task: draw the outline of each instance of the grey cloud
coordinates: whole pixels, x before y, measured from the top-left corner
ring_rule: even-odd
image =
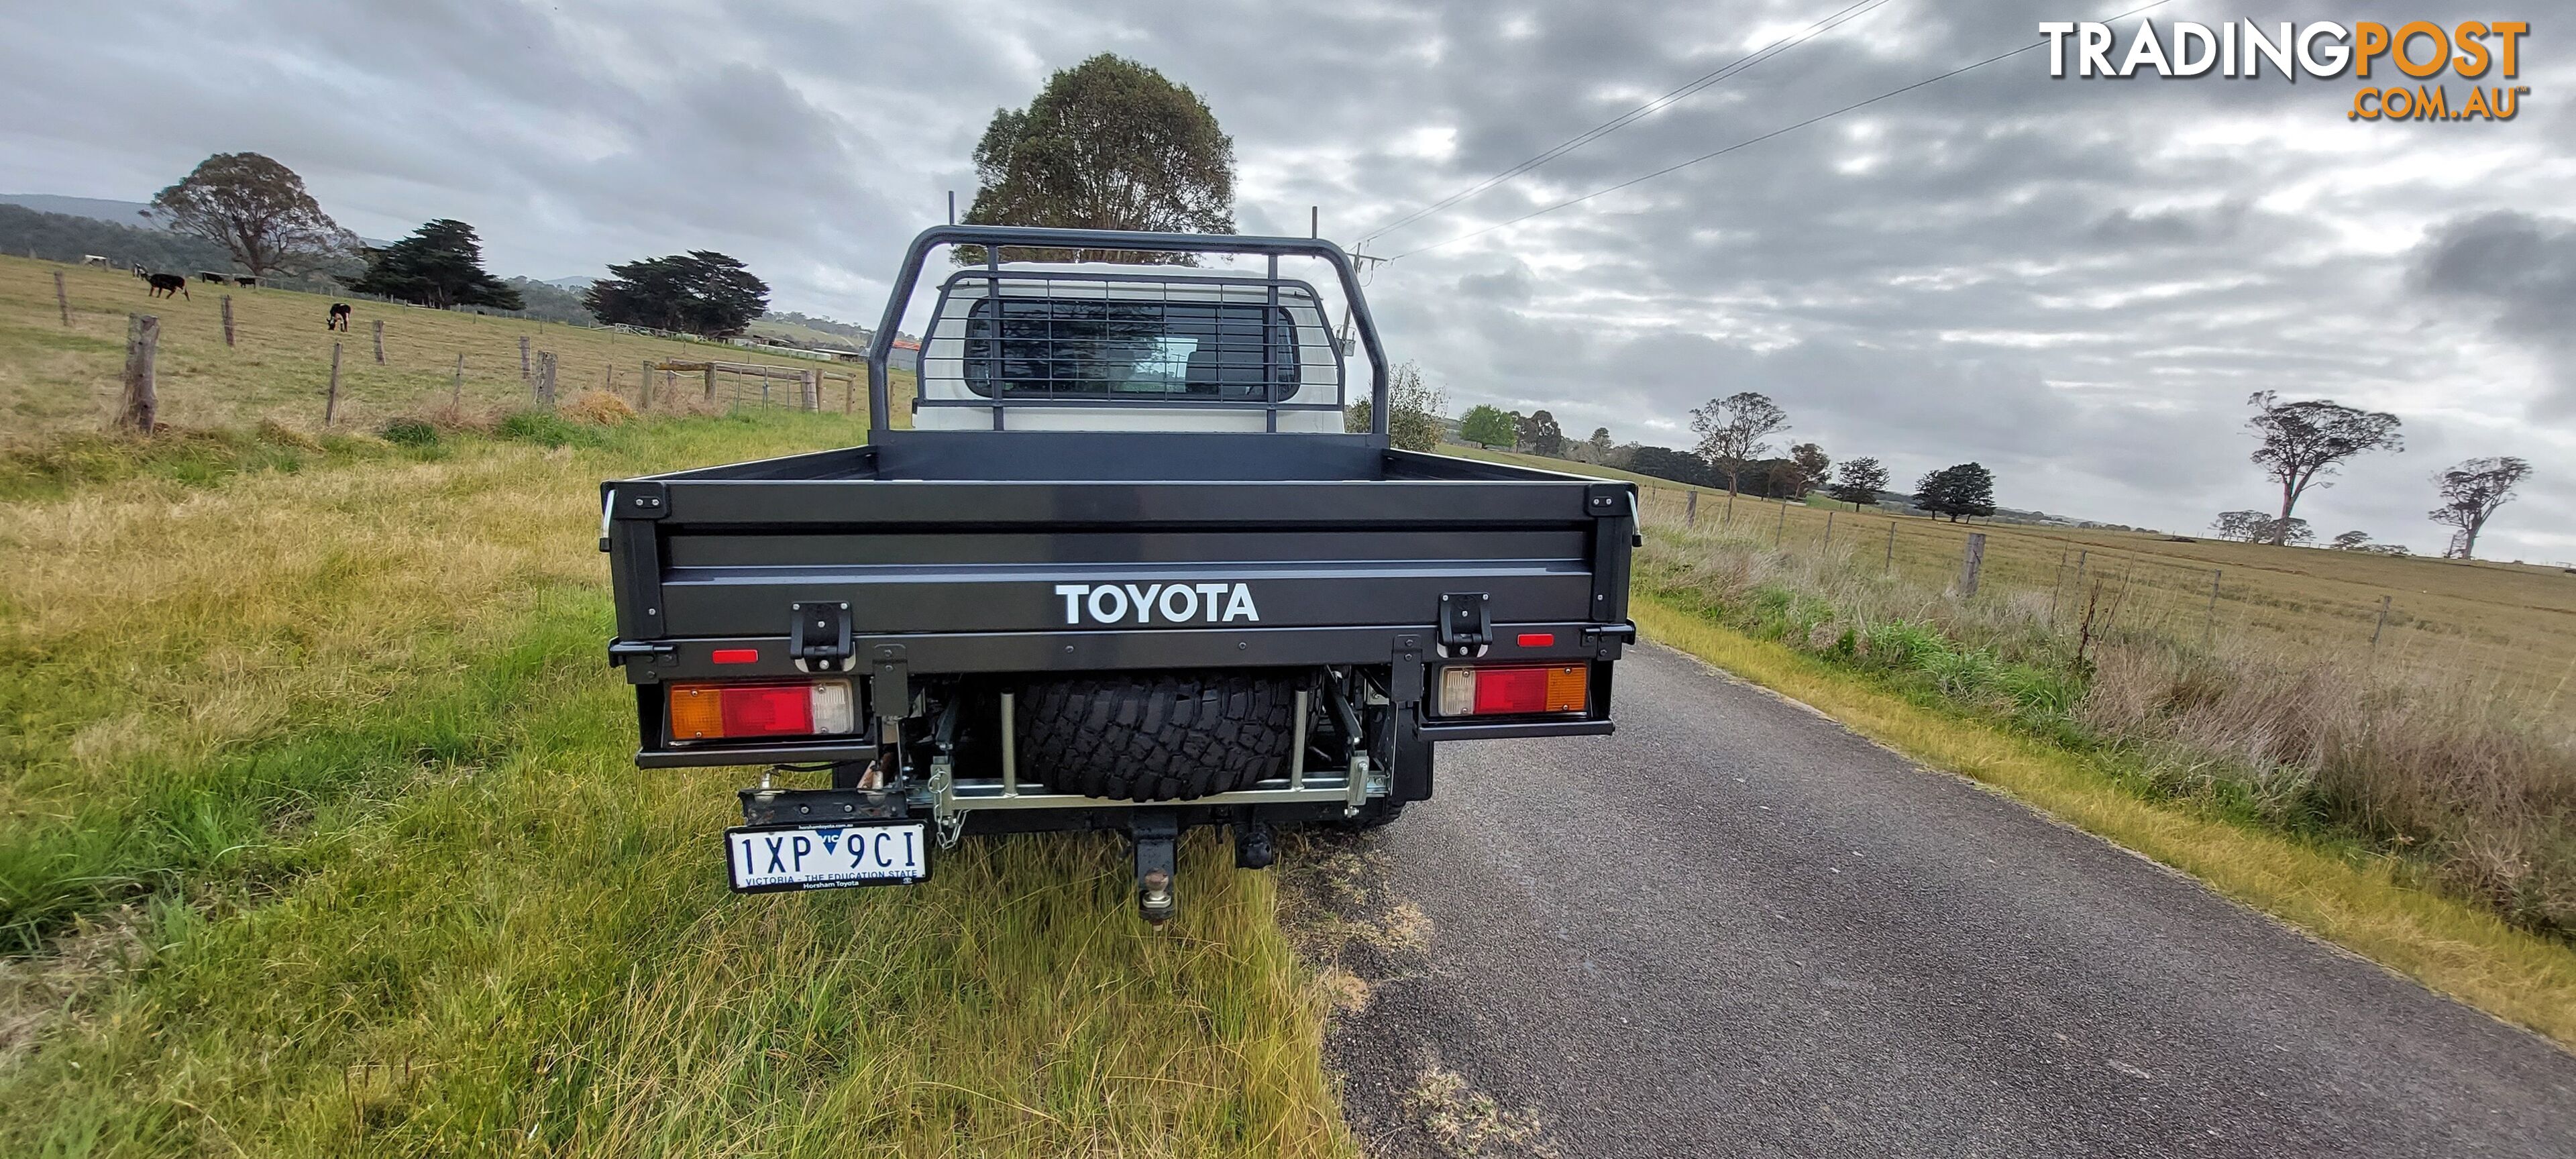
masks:
[[[2355,464],[2310,518],[2437,547],[2421,518],[2437,453],[2576,460],[2569,387],[2567,222],[2531,215],[2557,206],[2576,141],[2576,114],[2538,99],[2507,126],[2353,125],[2341,117],[2350,82],[2053,82],[2031,53],[1566,210],[1381,267],[1370,288],[1392,352],[1418,361],[1458,406],[1549,407],[1568,428],[1677,445],[1688,406],[1735,388],[1769,391],[1833,454],[1877,454],[1904,476],[1970,457],[1995,467],[2006,503],[2182,529],[2264,499],[2240,432],[2245,394],[2263,387],[2398,410],[2419,451]],[[900,242],[938,217],[944,189],[972,192],[967,153],[995,107],[1024,104],[1049,71],[1110,50],[1156,65],[1206,98],[1237,143],[1243,228],[1302,233],[1309,204],[1345,243],[1745,53],[1757,28],[1794,29],[1827,10],[1801,0],[1500,7],[1477,0],[1346,5],[959,2],[916,6],[675,0],[646,7],[542,5],[158,7],[58,5],[18,17],[0,48],[0,189],[141,197],[215,149],[260,148],[299,168],[329,205],[380,236],[436,215],[473,220],[500,270],[556,277],[651,253],[712,246],[750,260],[788,309],[873,319]],[[2062,0],[1900,1],[1464,204],[1370,242],[1371,253],[1404,253],[1748,138],[2028,40],[2039,20],[2079,18]],[[2498,532],[2540,555],[2571,496],[2544,474]],[[2180,0],[2158,18],[2350,19],[2335,0],[2276,0],[2257,13]],[[2576,61],[2531,42],[2523,82],[2552,94],[2576,85]],[[2493,16],[2470,0],[2426,0],[2407,14],[2438,21]],[[2465,318],[2472,341],[2438,340]]]
[[[2506,209],[2453,218],[2435,227],[2410,256],[2408,275],[2412,285],[2480,315],[2494,332],[2530,346],[2550,367],[2554,389],[2540,401],[2539,411],[2556,417],[2576,413],[2576,222]]]

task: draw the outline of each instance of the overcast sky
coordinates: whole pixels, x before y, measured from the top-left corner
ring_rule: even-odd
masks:
[[[2390,9],[2268,0],[2171,0],[2158,21],[2528,18],[2520,118],[2504,124],[2364,124],[2345,117],[2357,80],[2049,80],[2044,51],[2013,58],[1554,214],[1419,253],[1414,251],[1993,55],[2034,37],[2038,21],[2102,17],[2143,0],[1895,0],[1482,197],[1370,242],[1392,256],[1368,288],[1395,358],[1417,360],[1453,404],[1551,409],[1568,431],[1687,447],[1690,406],[1743,388],[1768,392],[1833,456],[1877,455],[1904,486],[1927,469],[1974,458],[1995,470],[2003,504],[2190,532],[2221,510],[2277,503],[2245,456],[2245,395],[2261,388],[2396,411],[2409,449],[2359,460],[2299,508],[2323,537],[2351,528],[2434,552],[2432,472],[2469,455],[2519,454],[2541,470],[2480,544],[2491,558],[2576,559],[2576,47],[2540,11],[2418,0]],[[741,257],[774,286],[774,307],[873,323],[903,241],[973,192],[970,149],[997,107],[1025,105],[1050,72],[1106,50],[1146,62],[1202,94],[1236,144],[1243,231],[1304,233],[1310,203],[1344,244],[1842,8],[1849,0],[1641,4],[725,4],[11,4],[0,61],[0,191],[143,200],[212,151],[258,150],[293,166],[342,225],[391,238],[434,216],[471,221],[496,272],[555,278],[650,254],[713,247]]]

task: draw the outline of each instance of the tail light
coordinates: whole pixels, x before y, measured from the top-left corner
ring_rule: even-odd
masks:
[[[848,734],[855,730],[856,719],[850,682],[843,680],[818,681],[682,683],[668,685],[668,728],[674,742]]]
[[[1585,664],[1448,666],[1440,671],[1438,709],[1441,716],[1513,715],[1582,712],[1588,709],[1589,666]]]

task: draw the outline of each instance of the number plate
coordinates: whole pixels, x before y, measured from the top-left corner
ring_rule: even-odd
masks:
[[[905,822],[877,825],[840,825],[733,828],[725,831],[731,889],[745,893],[915,883],[928,879],[929,846],[926,823]]]

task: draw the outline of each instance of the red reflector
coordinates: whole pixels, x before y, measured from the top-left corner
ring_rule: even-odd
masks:
[[[1517,642],[1519,646],[1528,648],[1549,647],[1553,645],[1554,639],[1553,635],[1548,633],[1524,633],[1517,636]]]
[[[724,735],[728,738],[761,735],[803,735],[813,733],[811,686],[799,684],[750,687],[730,687],[719,690]]]
[[[1477,714],[1516,714],[1544,712],[1547,707],[1547,668],[1530,667],[1526,668],[1485,668],[1477,670],[1472,711]]]
[[[716,664],[741,664],[757,662],[759,655],[757,649],[716,649],[711,654],[712,662]]]

